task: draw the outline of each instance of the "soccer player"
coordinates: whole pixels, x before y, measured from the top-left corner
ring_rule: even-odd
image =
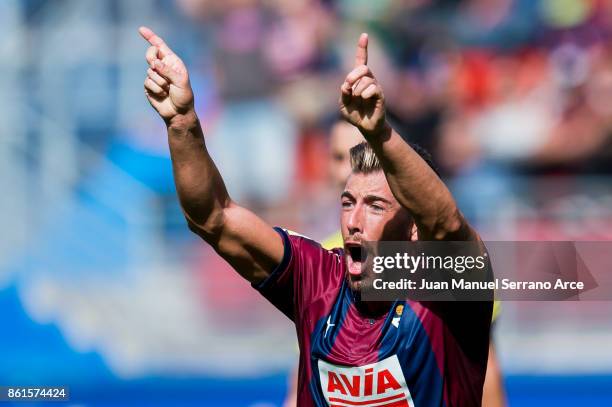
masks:
[[[476,241],[480,238],[463,218],[448,190],[435,173],[386,122],[383,91],[367,66],[367,35],[362,34],[358,42],[354,68],[341,86],[340,110],[344,118],[359,129],[367,141],[351,150],[352,171],[342,195],[341,228],[345,247],[330,251],[311,240],[268,225],[254,214],[231,200],[220,175],[207,151],[202,129],[193,108],[193,95],[185,65],[161,39],[149,29],[142,27],[139,33],[152,44],[145,55],[150,66],[145,81],[145,92],[150,102],[166,123],[177,191],[189,227],[209,244],[263,295],[296,324],[300,353],[298,405],[303,406],[480,406],[487,361],[491,307],[491,302],[424,303],[415,301],[371,302],[361,300],[361,291],[371,289],[372,276],[362,271],[361,245],[367,241],[427,240]]]
[[[358,129],[343,120],[339,119],[331,128],[329,142],[329,158],[330,180],[340,193],[343,191],[347,179],[351,172],[350,154],[348,150],[364,141],[363,137]],[[506,403],[503,379],[496,353],[494,343],[491,339],[490,344],[487,368],[483,392],[482,407],[504,407]],[[321,245],[328,250],[343,246],[342,232],[338,231],[322,241]],[[292,382],[284,406],[288,407],[296,405],[297,389],[297,383]],[[434,166],[427,151],[414,145],[413,147],[429,165]],[[495,300],[493,309],[492,328],[496,321],[500,311],[500,302]],[[297,373],[292,376],[297,380]]]

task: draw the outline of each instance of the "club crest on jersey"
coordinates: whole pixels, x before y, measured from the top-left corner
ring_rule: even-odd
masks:
[[[400,305],[402,304],[398,305],[397,304],[396,311],[397,316],[401,316],[403,312],[404,308],[404,305]]]
[[[317,361],[322,391],[328,404],[332,406],[358,405],[362,407],[370,406],[383,407],[414,407],[413,401],[400,366],[397,356],[393,355],[379,362],[357,367],[348,367],[330,364],[322,360]]]
[[[395,310],[395,312],[396,316],[392,318],[391,324],[396,328],[399,328],[399,325],[402,313],[403,313],[404,307],[403,305],[398,305]]]

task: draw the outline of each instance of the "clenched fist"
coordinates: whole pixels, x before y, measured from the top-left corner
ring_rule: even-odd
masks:
[[[367,65],[368,53],[367,55],[368,37],[365,33],[359,37],[357,48],[354,68],[346,77],[341,87],[340,106],[340,110],[343,117],[349,122],[357,127],[366,137],[375,136],[382,133],[387,127],[385,116],[385,104],[384,95],[381,87]]]
[[[149,65],[146,78],[144,83],[145,93],[151,105],[168,124],[175,118],[193,110],[194,97],[191,87],[187,70],[181,59],[167,46],[165,42],[150,29],[146,27],[140,27],[139,32],[151,45],[146,53],[146,59]]]

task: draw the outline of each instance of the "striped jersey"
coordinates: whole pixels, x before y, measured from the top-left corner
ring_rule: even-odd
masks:
[[[300,351],[298,390],[298,406],[379,407],[480,406],[487,361],[492,302],[420,302],[408,300],[390,303],[387,312],[375,317],[365,315],[358,309],[357,298],[348,285],[346,265],[342,249],[327,250],[308,238],[289,234],[286,230],[274,228],[282,236],[284,244],[283,260],[267,279],[253,287],[295,323]]]

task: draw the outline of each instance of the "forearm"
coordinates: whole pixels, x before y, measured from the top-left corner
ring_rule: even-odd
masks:
[[[190,228],[203,237],[218,235],[223,225],[223,211],[230,205],[230,199],[220,174],[206,148],[203,132],[199,121],[195,112],[191,111],[183,115],[178,115],[167,122],[168,138],[173,167],[173,172],[177,191],[182,208],[189,224]]]
[[[473,232],[459,211],[449,190],[430,166],[403,140],[399,134],[387,124],[382,131],[377,134],[364,134],[380,161],[390,187],[398,202],[408,210],[414,218],[418,228],[421,239],[448,240],[465,240],[473,238]]]
[[[372,72],[367,66],[367,56],[368,38],[367,34],[362,34],[358,41],[354,68],[346,77],[340,88],[340,111],[344,118],[359,129],[375,152],[381,164],[391,190],[398,202],[410,212],[416,222],[420,240],[472,240],[478,238],[466,222],[456,206],[455,202],[447,188],[429,166],[388,124],[385,119],[385,99],[382,89]]]
[[[145,93],[149,102],[166,124],[176,187],[182,208],[190,229],[205,240],[230,264],[251,283],[260,283],[280,263],[284,255],[284,245],[281,236],[255,214],[231,202],[222,179],[206,148],[203,132],[194,109],[194,99],[188,73],[184,63],[167,45],[163,40],[147,27],[139,27],[139,33],[151,44],[145,56],[149,67],[144,83]]]

